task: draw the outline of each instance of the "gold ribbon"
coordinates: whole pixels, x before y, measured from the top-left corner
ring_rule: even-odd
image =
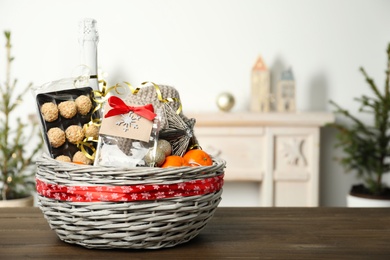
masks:
[[[179,104],[179,108],[177,109],[176,114],[180,114],[180,113],[182,110],[182,105],[180,99],[176,98],[170,98],[170,97],[163,99],[162,94],[158,85],[152,82],[151,82],[156,90],[157,95],[159,100],[164,103],[173,102],[178,102]],[[141,84],[146,84],[149,82],[145,82]]]
[[[201,146],[197,143],[196,143],[192,145],[187,149],[189,150],[198,149],[203,150]]]
[[[103,80],[99,80],[98,82],[102,84],[101,90],[94,90],[95,102],[99,104],[98,105],[96,110],[100,109],[102,105],[107,99],[107,94],[111,91],[113,90],[118,94],[120,95],[126,92],[121,93],[119,89],[126,87],[118,83],[113,86],[109,87],[107,87],[107,83]],[[163,98],[161,91],[158,85],[152,82],[146,81],[147,82],[142,82],[141,85],[143,86],[150,83],[154,86],[157,96],[157,97],[159,101],[164,103],[173,102],[177,102],[179,103],[179,107],[176,112],[179,115],[182,110],[182,106],[181,102],[179,98],[173,98],[169,97],[167,98]],[[131,94],[136,95],[142,87],[136,87],[136,88],[131,85],[131,83],[124,81],[123,83],[127,86],[131,93]]]
[[[92,160],[96,159],[95,158],[96,149],[95,148],[91,142],[96,142],[98,141],[91,137],[86,137],[88,138],[84,138],[84,140],[80,142],[77,143],[77,146],[84,155],[88,158]],[[87,151],[85,147],[87,147],[92,150],[92,155]]]
[[[141,85],[143,86],[150,83],[151,84],[153,85],[156,91],[157,97],[159,101],[164,103],[173,102],[177,102],[179,103],[179,107],[176,112],[179,115],[182,110],[182,105],[180,99],[176,98],[172,98],[170,97],[163,99],[161,91],[158,85],[152,82],[146,81],[147,82],[142,82]],[[138,93],[141,88],[139,87],[135,88],[128,82],[124,82],[129,88],[132,94],[135,95]]]
[[[86,128],[93,124],[99,127],[101,123],[101,118],[93,118],[93,116],[101,107],[104,100],[98,99],[104,97],[111,89],[106,90],[106,82],[102,81],[104,86],[103,88],[103,92],[97,91],[93,91],[94,97],[93,95],[93,99],[98,105],[94,109],[91,114],[91,119],[89,123],[88,121]],[[96,150],[93,144],[98,142],[98,139],[91,137],[85,137],[82,141],[77,143],[76,145],[85,156],[90,159],[94,161]],[[86,75],[81,75],[75,78],[73,83],[76,88],[88,86],[89,79],[96,79],[99,77],[96,75],[92,75],[84,74]],[[88,147],[92,153],[87,151]]]
[[[95,124],[96,126],[100,126],[101,122],[101,118],[93,118],[92,115],[96,112],[102,108],[104,102],[106,102],[108,98],[107,96],[110,92],[114,90],[119,95],[123,94],[127,91],[121,92],[120,89],[126,87],[119,83],[118,83],[108,88],[106,81],[102,80],[98,80],[99,85],[101,85],[101,90],[93,90],[93,99],[97,105],[94,109],[91,116],[91,120],[88,124],[88,128],[91,124]],[[90,142],[97,142],[96,138],[90,137],[86,137],[83,141],[77,144],[77,145],[85,155],[88,158],[94,160],[96,150]],[[147,81],[140,84],[143,86],[150,83],[154,86],[157,95],[158,101],[165,103],[174,102],[178,102],[179,106],[176,112],[178,115],[182,110],[182,106],[181,102],[179,98],[173,98],[169,97],[167,98],[163,98],[161,91],[158,85],[152,82]],[[141,88],[139,87],[134,88],[129,82],[124,81],[123,83],[127,86],[131,93],[131,94],[136,95]],[[89,154],[85,147],[89,148],[93,151],[92,155]],[[80,76],[82,77],[75,79],[75,84],[77,79],[81,80],[85,80],[84,76]],[[98,78],[97,75],[90,75],[89,78]]]

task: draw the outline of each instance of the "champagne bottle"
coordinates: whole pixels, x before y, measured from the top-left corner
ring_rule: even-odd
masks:
[[[79,22],[79,37],[80,53],[81,65],[85,65],[89,71],[90,78],[89,82],[90,86],[93,90],[99,90],[98,77],[97,78],[98,73],[97,56],[97,48],[99,37],[96,25],[96,20],[90,18],[86,18]]]

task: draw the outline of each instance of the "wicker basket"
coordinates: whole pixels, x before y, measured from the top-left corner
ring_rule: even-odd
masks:
[[[198,235],[213,215],[221,199],[225,162],[218,158],[213,158],[214,162],[213,166],[169,168],[142,168],[122,169],[79,165],[59,162],[45,155],[38,162],[38,170],[36,175],[38,196],[38,205],[44,214],[50,226],[57,234],[62,241],[90,248],[99,248],[154,249],[174,246],[188,241]],[[86,196],[88,189],[94,190],[94,197],[101,196],[96,199]],[[120,189],[124,192],[119,194],[113,191]],[[151,190],[153,187],[153,191],[146,193],[139,190]],[[111,200],[107,194],[116,199]],[[81,200],[79,194],[84,194]],[[138,192],[133,193],[132,188]]]

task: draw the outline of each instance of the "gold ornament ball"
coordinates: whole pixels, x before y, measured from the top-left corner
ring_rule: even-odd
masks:
[[[145,163],[149,166],[153,164],[157,165],[155,166],[160,166],[164,163],[165,159],[165,156],[164,151],[157,147],[158,148],[154,151],[151,147],[147,153],[144,158]]]
[[[231,110],[235,103],[235,101],[234,96],[230,93],[225,92],[220,94],[219,94],[217,98],[217,105],[220,110],[223,111],[227,112]]]

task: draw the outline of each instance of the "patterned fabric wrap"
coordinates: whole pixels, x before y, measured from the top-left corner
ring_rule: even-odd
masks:
[[[219,191],[223,185],[223,175],[219,175],[219,176],[171,184],[157,184],[139,185],[117,186],[69,186],[47,183],[37,178],[36,181],[36,186],[38,194],[48,198],[62,201],[81,202],[120,202],[143,201],[162,199],[167,199],[175,197],[185,197],[202,195]]]

